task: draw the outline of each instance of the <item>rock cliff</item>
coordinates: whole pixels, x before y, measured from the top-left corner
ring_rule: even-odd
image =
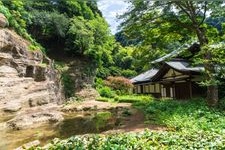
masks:
[[[9,114],[13,114],[15,116],[10,120],[5,120],[7,125],[14,128],[16,126],[15,122],[18,120],[23,120],[21,116],[28,118],[25,124],[37,123],[36,119],[30,119],[34,117],[37,118],[40,116],[39,120],[42,120],[42,122],[46,122],[50,120],[56,120],[62,118],[60,115],[52,115],[52,111],[55,112],[57,108],[57,104],[63,103],[63,97],[62,90],[58,73],[54,69],[52,61],[44,55],[39,51],[32,51],[29,49],[31,44],[16,34],[15,32],[5,28],[8,24],[8,22],[4,16],[0,13],[0,112],[1,116]],[[51,118],[56,116],[56,119]]]

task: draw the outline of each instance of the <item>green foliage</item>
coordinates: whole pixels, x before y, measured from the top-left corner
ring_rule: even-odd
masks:
[[[56,11],[52,12],[36,10],[34,10],[30,12],[31,16],[31,21],[28,25],[28,29],[29,31],[34,37],[40,41],[44,40],[57,39],[61,39],[65,38],[67,29],[68,29],[69,24],[69,20],[64,14],[60,14],[60,13]]]
[[[119,95],[115,96],[113,98],[101,97],[100,97],[96,99],[97,101],[110,102],[114,102],[123,103],[121,102],[128,103],[135,103],[133,104],[137,103],[140,104],[138,103],[144,104],[142,103],[147,103],[153,100],[153,97],[150,95]]]
[[[113,102],[115,100],[112,98],[103,97],[99,97],[95,99],[98,101],[105,102]]]
[[[175,1],[159,1],[151,2],[147,0],[141,1],[130,1],[131,8],[119,18],[124,18],[124,22],[121,25],[122,29],[122,33],[130,40],[134,39],[138,39],[137,50],[134,54],[136,68],[147,68],[146,63],[176,49],[181,45],[190,41],[199,41],[202,46],[209,46],[213,44],[217,44],[223,40],[224,34],[223,25],[224,21],[224,14],[223,12],[224,6],[220,4],[224,2],[200,2],[192,1],[188,2],[180,1],[179,2]],[[220,54],[225,52],[220,49],[214,49],[212,52],[209,48],[204,48],[202,55],[198,55],[198,58],[205,58],[201,60],[201,64],[205,64],[212,60],[213,62],[217,64],[221,62],[224,58],[220,59],[217,55],[224,56]],[[212,59],[210,57],[206,59],[205,55],[212,53]],[[204,15],[209,14],[211,15]],[[212,72],[209,73],[213,74]]]
[[[71,21],[69,29],[67,35],[68,33],[68,38],[67,42],[68,48],[67,48],[70,53],[74,55],[77,54],[84,54],[85,51],[91,48],[91,45],[93,45],[94,38],[93,36],[93,32],[91,32],[91,26],[89,26],[88,21],[89,20],[86,20],[82,17],[74,17]]]
[[[74,93],[75,89],[74,83],[70,75],[64,72],[63,74],[62,72],[61,79],[62,80],[65,94],[66,99],[67,98],[74,97],[75,95],[75,91]]]
[[[133,86],[131,82],[127,79],[123,77],[108,77],[107,80],[103,80],[100,78],[96,78],[95,82],[95,86],[98,91],[100,95],[100,96],[109,98],[113,98],[117,95],[127,94],[130,93]]]
[[[107,67],[100,66],[97,71],[97,75],[95,75],[99,78],[105,79],[112,74],[110,72],[110,69]]]
[[[110,61],[111,53],[112,48],[111,47],[113,40],[109,33],[108,26],[104,19],[99,16],[96,16],[96,18],[92,20],[87,20],[82,17],[73,17],[70,23],[70,26],[68,32],[68,36],[66,42],[67,48],[66,48],[69,53],[73,55],[81,54],[89,57],[93,59],[96,63],[100,65],[102,61],[106,61],[106,62]]]
[[[106,79],[108,80],[105,80],[105,85],[111,88],[116,91],[119,91],[118,95],[119,94],[126,94],[130,93],[133,87],[133,85],[129,79],[122,77],[113,77],[111,76]]]
[[[119,43],[115,43],[113,40],[113,45],[111,42],[112,48],[111,57],[106,57],[109,55],[102,55],[105,57],[101,59],[104,60],[102,66],[98,69],[97,76],[102,78],[105,79],[109,76],[121,76],[129,78],[134,76],[137,74],[136,69],[134,65],[135,60],[133,57],[133,47],[122,47]]]
[[[135,77],[137,74],[138,73],[134,70],[126,69],[127,70],[122,70],[121,75],[128,78],[131,77]]]
[[[100,66],[102,62],[111,61],[111,53],[113,46],[114,39],[113,38],[109,31],[108,25],[97,8],[97,2],[79,1],[62,1],[64,0],[50,1],[45,0],[40,2],[32,1],[4,1],[0,3],[0,12],[4,14],[9,21],[9,25],[15,29],[17,33],[18,33],[27,39],[31,41],[34,46],[39,46],[35,41],[29,34],[33,37],[44,46],[46,47],[49,53],[55,53],[56,50],[60,51],[59,50],[68,52],[69,56],[86,56],[91,59],[92,59],[94,63]]]
[[[177,101],[166,100],[158,101],[152,101],[147,104],[137,106],[143,110],[145,111],[146,117],[150,122],[152,121],[155,123],[165,125],[171,129],[173,131],[192,134],[196,134],[200,133],[205,134],[210,133],[215,134],[222,135],[224,131],[220,130],[225,127],[223,122],[225,121],[224,112],[219,110],[213,109],[208,108],[205,101],[204,101],[200,99],[193,99],[195,100],[185,101],[187,102]]]
[[[55,140],[49,145],[48,149],[94,149],[98,150],[113,149],[119,149],[123,150],[130,149],[163,149],[167,150],[176,149],[224,149],[225,147],[224,120],[225,122],[224,110],[211,109],[207,107],[205,101],[198,99],[187,101],[181,101],[163,100],[149,101],[146,103],[136,103],[136,107],[138,107],[145,112],[146,116],[150,123],[154,122],[154,123],[163,125],[167,127],[167,130],[161,131],[149,131],[147,130],[143,132],[135,133],[109,134],[111,135],[94,135],[74,136],[68,139],[64,140]]]
[[[113,149],[123,150],[132,149],[130,150],[141,149],[145,149],[149,150],[154,149],[163,149],[167,150],[174,149],[224,149],[224,140],[221,140],[225,137],[223,135],[219,136],[216,134],[212,134],[208,133],[204,134],[200,133],[193,135],[186,133],[185,134],[169,132],[159,132],[146,130],[146,131],[139,133],[126,133],[111,135],[101,135],[79,136],[75,136],[65,140],[59,141],[61,140],[56,140],[51,143],[48,148],[52,150],[63,149],[75,149],[73,148],[84,150],[86,149],[91,150],[115,150]],[[41,149],[43,148],[38,148]]]
[[[20,35],[31,42],[31,47],[30,45],[31,50],[43,50],[41,51],[45,53],[45,51],[43,47],[39,44],[37,43],[35,39],[33,39],[27,31],[26,28],[27,28],[27,24],[30,23],[31,19],[30,21],[31,15],[26,11],[25,7],[25,3],[22,1],[0,1],[0,13],[4,14],[7,19],[8,19],[9,25],[12,28]]]
[[[100,96],[104,97],[111,98],[115,97],[115,92],[111,90],[112,89],[106,86],[104,87],[103,87],[99,89],[98,88],[99,95],[100,93]]]
[[[95,3],[90,4],[89,2],[90,5],[86,4],[88,3],[84,1],[66,1],[60,0],[58,3],[58,5],[60,12],[65,13],[71,18],[75,16],[82,16],[86,19],[94,19],[95,15],[98,10],[91,9],[93,8],[89,6],[96,5]]]
[[[142,102],[140,103],[145,103],[149,102],[153,100],[153,97],[150,95],[145,96],[143,95],[121,95],[123,96],[118,96],[117,100],[118,102],[133,103]]]

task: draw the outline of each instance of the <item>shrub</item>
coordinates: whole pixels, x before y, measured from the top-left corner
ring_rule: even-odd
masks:
[[[120,94],[126,94],[130,92],[130,91],[133,87],[133,85],[129,79],[122,77],[114,77],[110,76],[106,79],[108,80],[105,80],[105,85],[109,86],[110,87],[114,90],[118,90],[122,93]]]
[[[127,133],[108,135],[92,135],[74,136],[65,140],[60,140],[56,139],[51,143],[47,145],[47,149],[53,150],[66,149],[73,149],[86,150],[84,149],[93,150],[126,150],[159,149],[171,150],[192,149],[221,149],[221,150],[225,148],[224,143],[224,135],[213,134],[209,133],[204,134],[200,133],[193,134],[185,133],[163,131],[159,132],[146,130],[146,131],[138,133]],[[45,148],[34,148],[40,150]]]
[[[75,95],[75,89],[74,82],[69,74],[65,73],[62,73],[61,77],[64,89],[66,99],[67,98],[74,97]]]
[[[121,72],[122,76],[129,78],[129,77],[133,77],[137,75],[137,72],[135,70],[131,70],[127,69],[128,70],[122,70],[122,74]]]
[[[104,87],[104,83],[103,79],[99,78],[95,78],[95,83],[94,84],[95,88],[100,88]]]
[[[100,96],[109,98],[113,98],[115,96],[115,92],[113,91],[108,87],[103,87],[99,89],[98,88],[98,93],[99,91]]]

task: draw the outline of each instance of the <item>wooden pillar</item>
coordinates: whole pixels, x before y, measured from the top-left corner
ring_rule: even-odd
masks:
[[[176,94],[175,89],[175,81],[173,84],[173,99],[177,98],[176,97],[176,95],[175,92]]]
[[[192,87],[191,74],[189,80],[189,85],[190,97],[191,99],[193,96],[192,91]]]
[[[141,94],[144,94],[143,85],[139,85],[141,86]]]

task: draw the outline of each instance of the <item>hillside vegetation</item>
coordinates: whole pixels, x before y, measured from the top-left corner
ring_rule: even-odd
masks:
[[[52,1],[45,0],[43,1],[0,1],[0,13],[3,13],[9,21],[9,26],[22,36],[33,43],[30,47],[31,50],[36,50],[40,49],[45,53],[50,56],[61,61],[65,60],[59,57],[72,58],[87,57],[94,62],[99,70],[97,74],[100,77],[105,78],[110,75],[122,75],[129,77],[136,75],[136,71],[132,71],[132,62],[133,60],[131,56],[132,50],[131,48],[122,48],[115,40],[109,29],[108,25],[99,10],[98,10],[96,2],[86,1],[62,1],[64,0]]]

